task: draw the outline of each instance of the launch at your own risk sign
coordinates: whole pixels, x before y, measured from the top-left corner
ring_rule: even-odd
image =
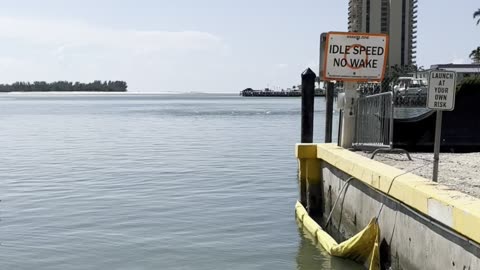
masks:
[[[324,52],[324,59],[323,78],[326,80],[351,81],[380,81],[383,79],[388,55],[388,35],[384,34],[373,34],[349,32],[328,32],[326,39],[326,44]]]

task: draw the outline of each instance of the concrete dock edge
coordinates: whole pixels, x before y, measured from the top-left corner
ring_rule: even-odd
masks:
[[[380,218],[380,228],[382,232],[392,232],[392,236],[383,235],[390,254],[383,260],[388,260],[393,269],[438,269],[439,265],[449,263],[448,269],[475,269],[480,266],[480,199],[446,187],[411,173],[406,172],[367,158],[332,144],[297,144],[296,155],[299,161],[299,167],[303,169],[305,189],[309,190],[309,172],[314,171],[312,187],[316,187],[320,178],[321,185],[315,194],[322,194],[321,206],[306,205],[307,210],[321,225],[331,213],[335,225],[329,229],[336,230],[332,235],[345,239],[366,224],[368,220],[378,214]],[[341,201],[341,208],[334,209],[335,201]],[[395,230],[403,235],[393,237]],[[349,178],[356,178],[351,183],[347,183]],[[438,258],[436,263],[433,258],[435,253]],[[308,191],[305,200],[309,202]],[[433,257],[426,260],[420,257]],[[344,186],[350,186],[343,191]],[[319,211],[323,214],[313,214]],[[400,228],[397,223],[402,223]]]

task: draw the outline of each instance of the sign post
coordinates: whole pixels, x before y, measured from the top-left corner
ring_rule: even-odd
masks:
[[[333,82],[326,83],[325,96],[326,103],[325,124],[325,143],[331,143],[332,141],[333,116],[334,86],[335,86]],[[319,56],[320,54],[319,65],[319,77],[320,81],[324,81],[323,76],[323,72],[325,56],[326,44],[327,33],[322,33],[320,36],[320,49]]]
[[[352,146],[355,129],[355,112],[354,107],[357,97],[356,87],[358,82],[379,82],[383,80],[387,61],[388,51],[388,36],[384,34],[356,33],[351,32],[329,32],[326,37],[324,56],[321,60],[322,79],[326,81],[341,81],[345,82],[345,93],[346,101],[343,110],[341,146],[348,149]]]
[[[435,139],[434,142],[434,163],[432,180],[435,182],[438,182],[438,176],[439,160],[439,156],[441,140],[441,136],[442,116],[442,110],[437,110],[436,115]]]
[[[441,140],[442,113],[444,110],[449,111],[453,111],[455,104],[456,82],[456,72],[437,70],[432,70],[429,74],[429,85],[427,99],[427,104],[428,108],[436,110],[436,122],[434,146],[434,158],[433,175],[432,179],[434,182],[438,182],[438,177],[439,157]]]

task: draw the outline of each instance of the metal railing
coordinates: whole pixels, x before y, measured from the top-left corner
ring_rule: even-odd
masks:
[[[402,149],[394,149],[393,144],[394,118],[394,113],[395,101],[393,92],[387,92],[363,97],[358,99],[356,106],[355,121],[355,132],[353,146],[356,150],[374,151],[371,158],[373,159],[376,154],[381,152],[386,153],[405,153],[410,161],[411,158],[408,152]]]
[[[380,148],[393,148],[393,92],[387,92],[363,97],[358,99],[356,106],[355,123],[355,134],[353,147],[362,150],[368,150]]]

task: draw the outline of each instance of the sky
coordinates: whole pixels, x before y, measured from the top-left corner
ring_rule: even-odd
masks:
[[[316,72],[318,68],[319,33],[331,31],[347,31],[348,0],[173,0],[84,0],[80,1],[58,0],[0,0],[0,83],[11,83],[15,81],[54,81],[61,80],[87,82],[95,80],[127,80],[130,92],[238,92],[245,88],[285,88],[300,84],[300,73],[309,66]],[[480,44],[480,25],[476,26],[472,13],[480,7],[478,0],[419,0],[418,11],[417,65],[427,68],[434,63],[469,63],[468,54]]]

